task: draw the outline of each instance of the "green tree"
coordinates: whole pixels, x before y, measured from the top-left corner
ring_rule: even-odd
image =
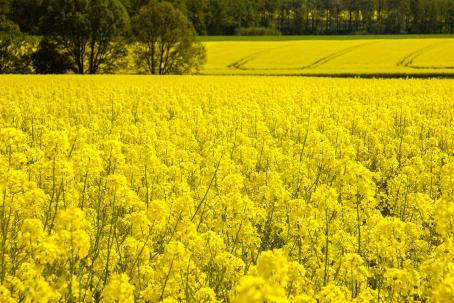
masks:
[[[52,0],[50,4],[46,18],[43,23],[47,31],[58,45],[62,52],[70,60],[72,69],[76,73],[81,74],[88,73],[93,74],[101,72],[111,72],[116,68],[118,61],[127,55],[125,36],[129,29],[129,17],[125,8],[119,0],[69,0],[65,1],[57,0]]]
[[[39,44],[38,49],[31,55],[32,61],[33,66],[36,73],[41,74],[63,74],[67,72],[71,67],[69,60],[64,55],[59,52],[58,48],[58,44],[48,39],[44,38]]]
[[[197,72],[201,66],[205,61],[205,49],[200,43],[196,42],[196,33],[192,25],[180,10],[174,8],[172,4],[168,2],[159,2],[152,0],[149,4],[141,8],[138,15],[133,20],[133,30],[139,42],[136,51],[136,61],[139,68],[143,69],[152,74],[185,74]]]
[[[4,0],[0,1],[0,15],[1,15],[5,16],[9,14],[11,4],[11,0]]]
[[[189,20],[193,25],[197,33],[202,34],[206,34],[207,31],[206,26],[206,18],[208,6],[208,0],[185,0],[185,13]]]
[[[131,17],[136,15],[141,7],[145,5],[150,1],[148,0],[120,0],[127,10],[129,14]]]
[[[31,44],[26,42],[17,24],[9,20],[5,16],[0,16],[0,74],[5,73],[30,73],[31,71],[30,62]]]
[[[9,14],[11,20],[18,24],[22,32],[25,32],[29,34],[36,35],[40,34],[40,30],[39,27],[40,23],[40,19],[46,14],[48,1],[46,0],[14,0],[11,2]]]

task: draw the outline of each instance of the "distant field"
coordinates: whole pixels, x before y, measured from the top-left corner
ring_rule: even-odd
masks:
[[[344,74],[361,75],[391,75],[395,74],[410,75],[454,75],[454,38],[425,38],[387,39],[389,38],[377,39],[374,35],[375,39],[366,39],[324,40],[320,39],[269,41],[210,41],[204,42],[208,52],[208,61],[202,73],[207,74],[245,74],[268,75],[340,75]]]

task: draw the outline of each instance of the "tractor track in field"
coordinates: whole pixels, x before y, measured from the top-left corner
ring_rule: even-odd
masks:
[[[362,47],[376,43],[377,42],[367,42],[364,43],[348,47],[332,53],[328,54],[328,55],[318,59],[312,63],[303,67],[285,68],[285,70],[298,70],[311,69],[327,63],[332,60],[342,56],[350,52]],[[232,63],[227,66],[229,68],[247,71],[248,70],[258,70],[256,69],[245,68],[244,65],[256,58],[261,54],[269,51],[296,45],[295,43],[290,45],[280,46],[255,52]],[[266,68],[266,70],[281,70],[281,68]]]
[[[377,42],[366,42],[368,43],[364,43],[353,46],[348,47],[332,53],[328,54],[328,55],[318,59],[312,63],[308,65],[304,66],[298,69],[312,69],[318,67],[331,61],[342,56],[351,52],[359,48],[376,43]]]
[[[405,67],[413,69],[422,69],[445,70],[449,70],[454,69],[454,66],[419,66],[412,63],[423,54],[448,42],[444,41],[438,41],[438,42],[428,45],[410,53],[403,57],[396,65],[399,67]],[[312,63],[302,67],[272,68],[265,68],[264,70],[301,70],[314,69],[331,61],[347,54],[357,49],[373,44],[378,42],[367,42],[364,43],[348,47],[329,54],[316,60]],[[295,46],[297,44],[288,44],[290,45],[279,46],[265,49],[255,52],[232,63],[226,66],[229,68],[245,71],[258,70],[262,70],[262,69],[244,67],[248,62],[267,52],[283,48]]]
[[[437,42],[424,47],[417,50],[408,54],[400,60],[397,64],[398,67],[406,67],[416,69],[454,69],[454,66],[440,66],[436,67],[428,66],[422,66],[414,65],[413,63],[415,59],[416,59],[425,53],[429,51],[442,45],[448,43],[445,41],[441,42]]]
[[[297,45],[295,44],[290,44],[286,45],[283,45],[275,47],[269,48],[263,50],[257,51],[232,63],[226,66],[229,68],[241,70],[248,70],[250,69],[244,67],[245,63],[246,64],[261,54],[269,51],[292,46]]]

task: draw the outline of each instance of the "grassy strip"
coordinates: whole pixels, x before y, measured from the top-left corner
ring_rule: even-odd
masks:
[[[264,74],[236,73],[229,74],[225,73],[221,74],[212,74],[204,73],[200,76],[249,76],[272,77],[307,77],[330,78],[349,78],[372,79],[454,79],[454,73],[331,73],[333,74],[325,73],[314,73],[292,74]]]
[[[329,36],[325,35],[315,36],[317,35],[297,36],[251,36],[199,36],[198,39],[201,42],[243,41],[289,41],[312,40],[356,40],[379,39],[414,39],[445,38],[449,38],[454,39],[454,34],[438,34],[416,35],[404,34],[406,35],[331,35]]]

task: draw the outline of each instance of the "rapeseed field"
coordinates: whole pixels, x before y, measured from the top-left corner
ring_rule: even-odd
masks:
[[[69,76],[0,76],[0,302],[356,302],[454,302],[454,82],[449,80],[379,80],[266,77],[209,77]]]
[[[368,39],[335,40],[255,41],[209,41],[204,43],[207,49],[207,64],[201,72],[205,74],[295,75],[340,75],[344,74],[359,75],[391,75],[395,74],[404,75],[452,75],[454,71],[454,38],[400,39],[371,39],[364,36]]]

